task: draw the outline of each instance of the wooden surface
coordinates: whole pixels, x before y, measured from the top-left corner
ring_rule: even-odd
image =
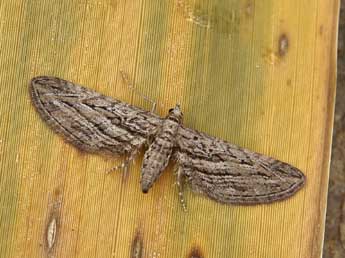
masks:
[[[5,0],[0,3],[0,257],[266,257],[320,257],[323,237],[335,90],[336,58],[336,40],[339,0],[288,0],[174,1],[69,1],[13,1]],[[119,172],[108,175],[104,172],[122,161],[80,152],[52,132],[41,120],[31,104],[28,92],[28,82],[35,75],[55,75],[84,85],[116,98],[150,110],[150,105],[126,87],[119,76],[120,69],[129,74],[137,89],[158,103],[158,113],[163,116],[177,102],[181,103],[186,125],[237,144],[293,164],[307,174],[307,183],[304,189],[288,200],[269,205],[249,206],[223,206],[186,190],[188,212],[184,212],[179,202],[174,174],[169,168],[157,182],[148,195],[142,195],[139,184],[142,154],[127,174]]]

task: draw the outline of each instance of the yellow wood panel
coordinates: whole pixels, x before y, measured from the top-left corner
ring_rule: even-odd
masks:
[[[112,1],[46,1],[4,1],[0,2],[0,203],[0,257],[275,257],[321,257],[335,91],[336,38],[339,0],[290,0],[272,1],[236,0]],[[28,91],[28,82],[35,75],[54,75],[82,84],[105,94],[147,109],[151,108],[150,104],[128,89],[121,79],[120,70],[125,71],[141,92],[157,102],[157,112],[162,116],[177,103],[181,103],[186,125],[234,143],[288,162],[301,169],[307,176],[307,185],[289,200],[268,205],[247,206],[221,205],[186,190],[185,195],[188,211],[184,212],[178,198],[175,177],[170,166],[146,196],[142,194],[139,185],[142,153],[128,172],[104,173],[123,160],[83,153],[66,143],[43,123],[32,106]]]

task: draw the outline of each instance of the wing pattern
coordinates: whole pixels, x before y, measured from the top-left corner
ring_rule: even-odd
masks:
[[[41,76],[32,79],[30,86],[30,92],[34,105],[44,121],[48,123],[56,132],[64,136],[65,139],[80,149],[90,152],[98,152],[115,155],[125,155],[140,147],[146,140],[162,123],[162,119],[154,114],[131,105],[103,95],[91,90],[56,77]]]
[[[178,150],[176,156],[180,170],[187,180],[195,192],[204,194],[212,199],[223,203],[248,204],[267,203],[287,198],[292,195],[304,185],[305,181],[305,177],[301,171],[294,167],[288,164],[267,156],[247,150],[221,140],[182,126],[179,129],[177,139]]]

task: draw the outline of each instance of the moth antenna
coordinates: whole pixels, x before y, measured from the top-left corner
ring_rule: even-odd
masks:
[[[157,104],[156,102],[145,95],[135,88],[133,84],[130,80],[128,74],[126,73],[122,70],[120,70],[120,73],[122,77],[123,82],[129,87],[129,89],[142,98],[146,101],[150,102],[152,104],[151,111],[153,113],[155,113]]]

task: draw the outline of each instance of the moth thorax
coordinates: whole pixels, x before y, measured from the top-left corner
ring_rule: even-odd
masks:
[[[166,118],[170,120],[172,120],[180,124],[181,122],[182,124],[183,118],[183,114],[180,109],[180,107],[177,103],[175,107],[170,109],[168,114]]]

